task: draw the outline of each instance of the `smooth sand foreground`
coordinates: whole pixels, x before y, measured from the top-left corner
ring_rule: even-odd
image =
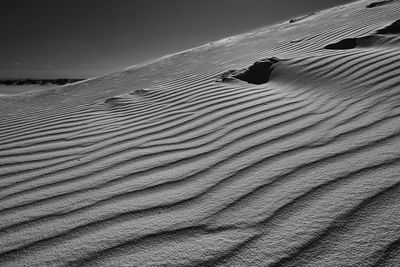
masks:
[[[226,39],[162,58],[153,62],[80,83],[44,91],[0,97],[0,266],[374,266],[400,266],[400,10],[400,1],[359,1]]]

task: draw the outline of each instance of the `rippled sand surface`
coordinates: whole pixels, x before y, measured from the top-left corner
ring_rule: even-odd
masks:
[[[76,84],[43,91],[0,96],[0,266],[400,266],[400,1],[360,1],[226,39],[162,58],[156,61]]]

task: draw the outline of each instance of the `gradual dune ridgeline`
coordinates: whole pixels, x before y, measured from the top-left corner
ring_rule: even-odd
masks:
[[[399,31],[400,1],[360,1],[240,35],[228,38],[101,77],[44,91],[0,97],[0,266],[400,266],[400,36]]]

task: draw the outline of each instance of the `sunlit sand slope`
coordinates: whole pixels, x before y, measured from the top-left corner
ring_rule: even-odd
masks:
[[[165,57],[153,62],[73,85],[34,93],[0,97],[0,266],[313,266],[400,266],[400,1],[362,1],[316,13]]]

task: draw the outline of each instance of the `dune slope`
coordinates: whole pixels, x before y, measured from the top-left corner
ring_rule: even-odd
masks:
[[[162,58],[153,62],[76,84],[40,92],[0,97],[0,266],[400,266],[400,1],[360,1],[226,39]]]

